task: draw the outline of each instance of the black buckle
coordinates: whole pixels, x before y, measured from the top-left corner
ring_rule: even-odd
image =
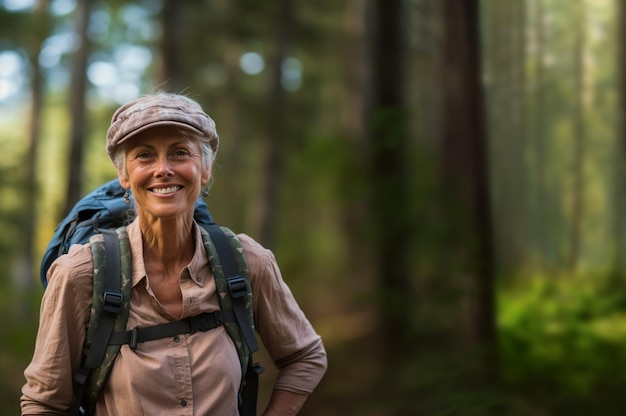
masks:
[[[251,370],[255,372],[258,375],[262,374],[265,370],[265,368],[260,365],[261,364],[257,362],[252,364],[251,365]]]
[[[120,314],[123,298],[121,292],[117,291],[113,291],[105,290],[103,296],[103,309],[108,312],[116,314]]]
[[[198,331],[206,332],[221,325],[222,324],[221,313],[220,311],[216,311],[212,313],[204,313],[195,317],[189,319],[190,331],[192,334]]]
[[[129,346],[132,351],[135,351],[137,347],[138,341],[138,326],[135,326],[130,332]]]
[[[73,379],[78,385],[83,386],[89,377],[91,372],[90,369],[84,368],[84,367],[78,370],[74,375]]]
[[[245,296],[248,292],[247,285],[245,279],[241,276],[235,276],[227,278],[228,285],[232,298],[240,298]]]

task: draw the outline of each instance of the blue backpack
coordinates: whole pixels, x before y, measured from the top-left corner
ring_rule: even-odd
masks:
[[[121,345],[128,344],[131,349],[135,349],[139,343],[180,334],[208,330],[223,325],[235,344],[242,368],[242,382],[239,395],[239,415],[247,416],[256,414],[256,401],[258,386],[258,376],[264,369],[252,360],[252,353],[258,350],[258,344],[254,335],[254,320],[252,314],[252,298],[247,263],[239,241],[232,231],[213,222],[206,203],[200,198],[196,201],[194,219],[201,227],[203,242],[212,267],[220,302],[220,310],[177,321],[129,331],[125,331],[130,305],[130,287],[129,278],[131,274],[130,248],[125,226],[133,217],[132,207],[125,203],[124,195],[125,191],[117,179],[104,184],[81,199],[57,227],[42,259],[40,277],[43,287],[47,287],[47,271],[56,258],[68,252],[72,245],[90,242],[94,261],[94,291],[91,317],[84,345],[83,362],[74,376],[74,401],[68,415],[89,415],[94,412],[95,402],[113,364]],[[101,233],[102,238],[91,238]]]

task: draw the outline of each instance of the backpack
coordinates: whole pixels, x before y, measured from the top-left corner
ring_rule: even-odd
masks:
[[[131,349],[136,348],[137,343],[187,333],[210,330],[223,324],[236,347],[242,370],[242,383],[239,394],[239,414],[247,416],[256,414],[256,398],[258,387],[258,377],[264,370],[259,364],[252,361],[252,354],[259,349],[255,338],[252,311],[252,297],[246,260],[240,242],[231,230],[214,223],[205,202],[199,198],[195,206],[194,218],[201,227],[202,239],[215,279],[220,306],[220,310],[173,322],[125,331],[128,318],[132,271],[131,266],[130,246],[124,223],[128,221],[132,212],[123,197],[125,191],[117,180],[112,180],[93,191],[78,202],[57,228],[43,256],[40,276],[43,286],[47,286],[47,271],[56,257],[66,253],[72,244],[83,244],[90,241],[94,265],[94,286],[90,320],[85,340],[82,364],[74,376],[74,400],[69,415],[87,415],[93,413],[97,398],[107,378],[116,356],[123,344],[128,344]]]

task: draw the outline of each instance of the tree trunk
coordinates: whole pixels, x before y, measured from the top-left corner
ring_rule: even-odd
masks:
[[[226,14],[227,30],[224,34],[224,42],[228,45],[224,48],[222,59],[226,72],[227,78],[225,88],[220,98],[220,108],[221,116],[220,121],[221,131],[228,131],[228,140],[222,142],[220,146],[220,157],[222,168],[219,181],[221,191],[220,196],[229,201],[239,201],[239,203],[231,204],[224,214],[224,221],[234,226],[247,228],[246,215],[249,210],[245,189],[246,184],[244,156],[241,149],[250,146],[249,135],[246,135],[246,129],[241,119],[241,114],[246,112],[243,108],[241,87],[242,79],[242,73],[239,63],[240,58],[245,51],[242,39],[240,17],[245,7],[241,0],[230,0]]]
[[[161,20],[163,31],[160,44],[162,57],[161,58],[161,67],[162,81],[167,84],[170,91],[177,92],[182,92],[185,86],[183,69],[185,64],[182,54],[184,42],[183,39],[185,31],[180,29],[185,27],[183,20],[183,11],[187,3],[174,0],[166,0],[161,11]]]
[[[38,263],[35,259],[35,247],[37,224],[37,162],[41,132],[41,127],[44,87],[45,81],[39,62],[39,57],[42,45],[49,34],[48,13],[48,0],[39,0],[32,14],[34,30],[29,38],[28,51],[29,62],[31,70],[31,100],[28,143],[28,150],[26,162],[26,169],[23,218],[24,230],[24,246],[14,261],[18,262],[14,266],[14,280],[21,296],[22,289],[26,289],[33,286],[33,265]],[[16,302],[18,309],[15,316],[23,317],[28,311],[24,302]]]
[[[371,213],[374,238],[376,273],[379,279],[381,333],[380,338],[384,347],[382,352],[386,360],[394,362],[406,352],[410,343],[405,341],[410,334],[411,310],[411,290],[409,268],[410,221],[407,164],[407,125],[405,103],[403,12],[402,0],[376,0],[374,15],[372,63],[373,73],[371,114],[368,118],[370,153]]]
[[[480,364],[486,375],[492,374],[498,361],[494,359],[496,346],[492,225],[488,179],[487,146],[483,95],[481,81],[481,54],[479,30],[479,0],[444,0],[445,27],[444,56],[444,117],[442,166],[445,189],[452,194],[455,209],[449,223],[458,225],[450,255],[456,255],[461,265],[457,278],[463,279],[464,297],[464,344],[483,353]]]
[[[524,100],[525,80],[524,76],[525,60],[525,2],[503,2],[495,0],[487,2],[489,15],[486,21],[485,51],[488,85],[489,130],[490,136],[489,150],[490,158],[492,195],[495,229],[496,257],[502,272],[516,272],[525,266],[528,241],[527,176],[525,143]]]
[[[345,42],[342,46],[341,53],[342,66],[345,70],[342,79],[342,83],[345,87],[345,93],[341,96],[343,100],[341,106],[342,113],[340,131],[346,132],[347,148],[353,153],[344,155],[346,160],[344,166],[347,174],[352,168],[361,172],[366,163],[366,135],[367,129],[366,114],[368,102],[369,80],[370,75],[369,70],[368,30],[369,2],[365,0],[351,0],[345,3],[344,20],[344,28],[347,34]],[[348,244],[347,259],[369,258],[365,241],[360,237],[363,230],[362,226],[367,220],[367,202],[362,195],[356,195],[352,193],[343,192],[340,202],[341,206],[341,223],[342,229],[346,236],[355,236]],[[359,262],[350,266],[354,278],[358,280],[357,284],[360,288],[372,275],[371,264],[364,262]],[[355,185],[346,181],[341,184],[342,189],[349,189]],[[349,180],[353,180],[353,175],[345,175]],[[341,176],[338,181],[347,180]],[[366,180],[362,176],[359,180]]]
[[[544,19],[543,0],[537,0],[535,13],[537,48],[535,63],[534,112],[535,117],[534,132],[534,163],[536,175],[535,184],[536,191],[535,204],[536,221],[534,229],[534,233],[539,261],[539,269],[545,272],[551,265],[551,253],[550,235],[548,225],[548,185],[546,164],[547,156],[547,148],[545,140],[545,104],[544,81],[544,59],[545,37]]]
[[[573,146],[574,158],[573,170],[574,177],[572,193],[573,197],[572,206],[572,225],[570,241],[570,249],[568,263],[568,269],[572,272],[576,272],[580,250],[582,221],[584,214],[584,165],[586,133],[585,128],[585,110],[584,106],[585,86],[584,80],[585,76],[584,56],[585,48],[585,12],[583,0],[577,0],[575,5],[577,17],[575,27],[575,64],[574,73],[575,77],[574,118]]]
[[[615,161],[615,186],[613,215],[615,242],[613,265],[614,272],[616,276],[620,276],[624,265],[624,253],[625,249],[624,234],[624,230],[625,226],[624,222],[626,206],[626,188],[625,184],[626,172],[626,42],[620,41],[618,44],[618,86],[619,90],[618,127],[617,149]],[[618,39],[622,40],[626,39],[626,3],[621,0],[617,0],[617,5],[618,19],[617,17]]]
[[[82,195],[84,154],[84,145],[87,133],[86,93],[87,85],[86,77],[88,56],[90,48],[87,34],[92,0],[84,0],[76,3],[76,38],[78,42],[78,46],[74,54],[72,63],[70,93],[70,114],[71,122],[69,168],[67,182],[68,186],[66,196],[64,216],[69,212]]]
[[[280,183],[284,168],[285,147],[287,143],[286,136],[286,122],[285,91],[282,85],[282,64],[287,55],[291,41],[291,24],[293,20],[292,5],[292,0],[278,0],[275,27],[275,48],[268,61],[268,68],[270,79],[267,94],[267,114],[264,122],[265,128],[266,152],[264,166],[260,211],[260,242],[267,247],[272,247],[274,243],[277,223],[276,219],[279,217],[279,193]]]

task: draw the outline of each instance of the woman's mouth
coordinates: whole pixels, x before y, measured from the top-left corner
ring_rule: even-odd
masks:
[[[151,192],[158,194],[163,195],[174,193],[183,188],[180,186],[167,186],[169,187],[155,188],[150,188]]]

